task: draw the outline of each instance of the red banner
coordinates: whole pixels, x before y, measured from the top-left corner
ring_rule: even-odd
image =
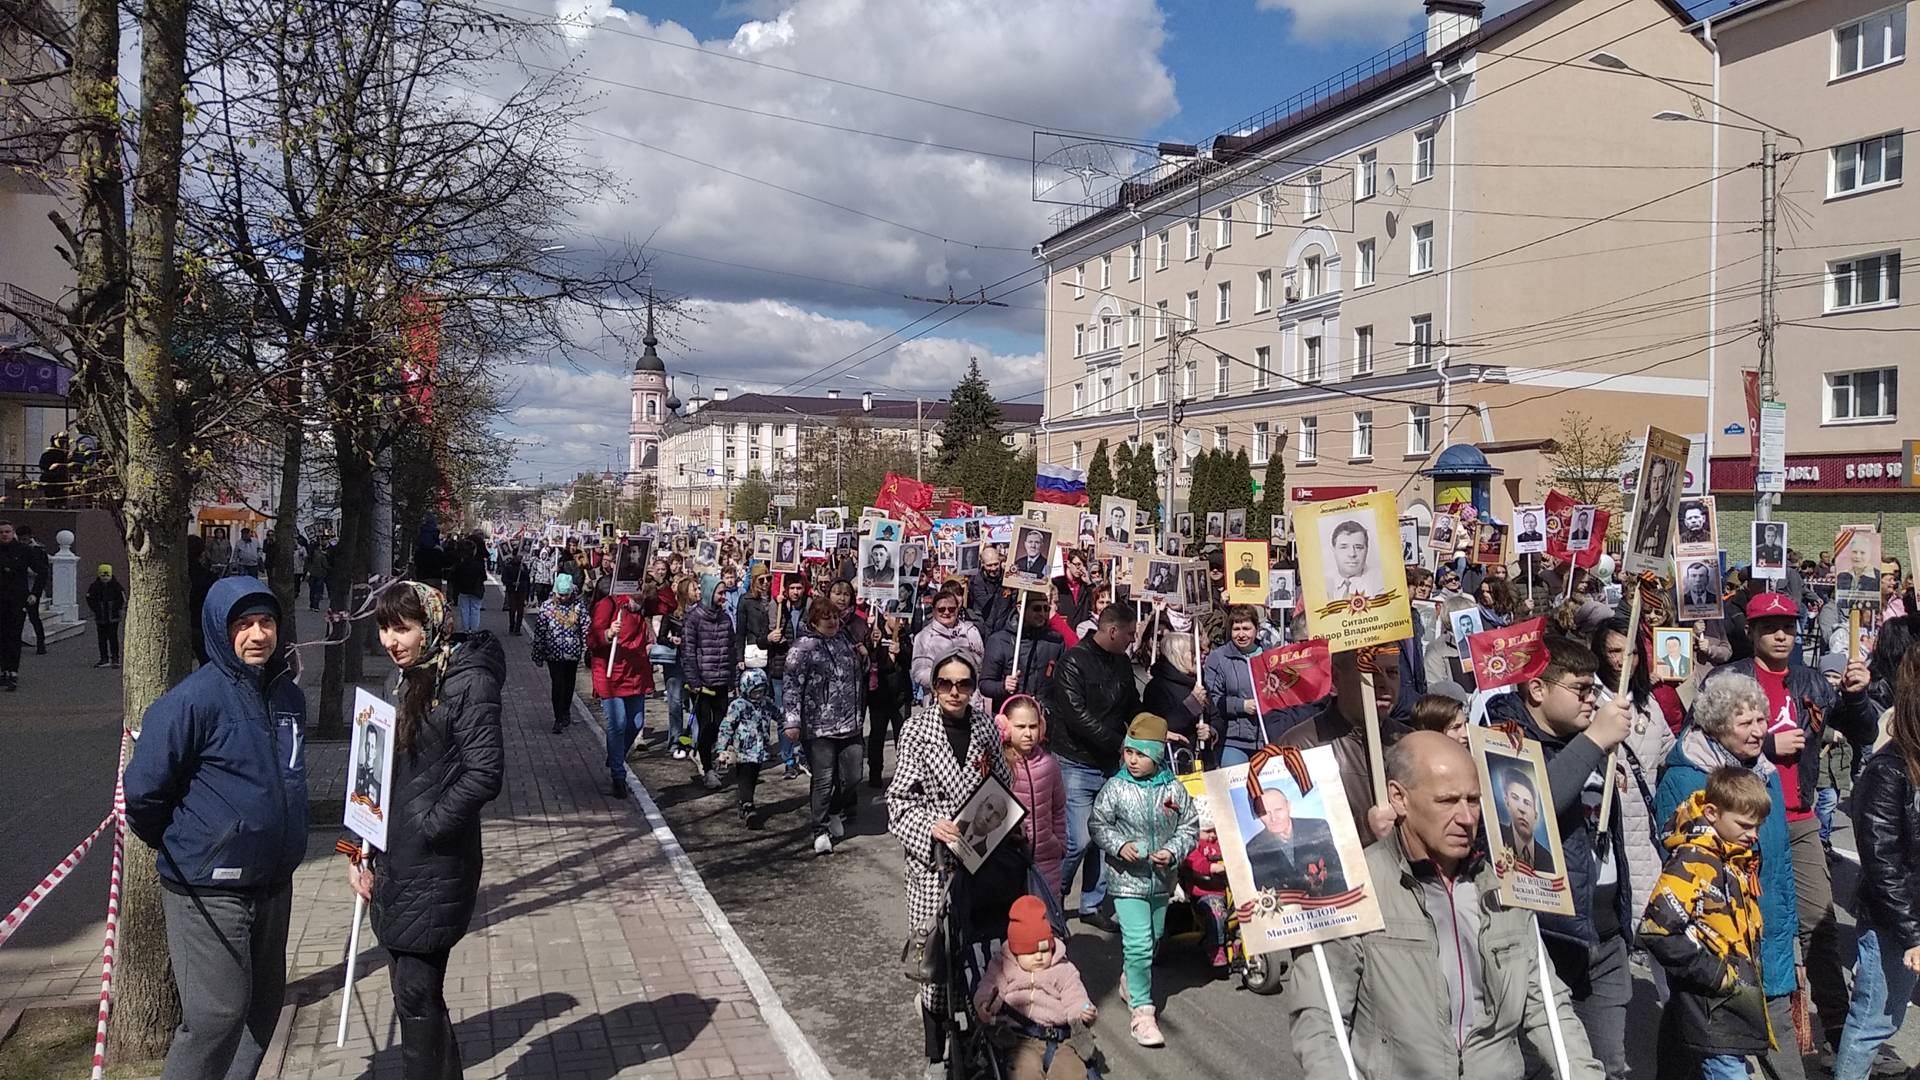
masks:
[[[1566,546],[1577,501],[1553,489],[1546,498],[1544,504],[1548,518],[1548,555],[1552,560],[1591,569],[1596,566],[1603,551],[1610,515],[1608,511],[1595,508],[1588,548],[1582,552],[1572,552]]]
[[[946,517],[951,518],[968,518],[976,516],[977,511],[973,504],[960,499],[948,499]]]
[[[1544,644],[1546,617],[1537,617],[1527,621],[1470,635],[1467,641],[1477,688],[1487,690],[1516,684],[1537,677],[1545,670],[1550,655]]]
[[[1250,658],[1255,693],[1262,713],[1319,700],[1332,691],[1332,679],[1329,648],[1325,640],[1315,639],[1271,649]]]
[[[885,477],[873,504],[892,514],[902,514],[908,510],[924,510],[931,506],[933,486],[889,471]]]
[[[1347,498],[1373,493],[1378,489],[1370,484],[1356,486],[1333,486],[1311,487],[1297,486],[1290,489],[1290,501],[1295,503],[1333,500]]]
[[[1758,370],[1750,369],[1741,371],[1747,414],[1747,429],[1750,443],[1749,456],[1757,459],[1759,452],[1760,430],[1760,374]]]

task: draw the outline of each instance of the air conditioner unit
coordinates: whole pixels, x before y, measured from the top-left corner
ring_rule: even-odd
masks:
[[[1284,284],[1283,294],[1286,302],[1295,302],[1300,299],[1299,286],[1295,283],[1290,281]]]

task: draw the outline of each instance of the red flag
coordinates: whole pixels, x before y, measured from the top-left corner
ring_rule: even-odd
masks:
[[[945,516],[949,518],[969,518],[975,516],[977,512],[974,505],[959,499],[949,499]]]
[[[1548,517],[1548,556],[1556,562],[1570,564],[1590,569],[1596,566],[1603,551],[1610,515],[1608,511],[1596,508],[1592,525],[1591,541],[1585,552],[1572,552],[1566,547],[1576,500],[1553,489],[1546,498],[1544,504]]]
[[[926,510],[932,503],[932,486],[917,480],[889,472],[885,477],[874,502],[875,506],[890,513],[903,516],[907,510]]]
[[[1467,636],[1467,644],[1478,690],[1489,690],[1516,684],[1537,677],[1545,670],[1549,657],[1544,641],[1546,620],[1545,616]]]
[[[1250,657],[1255,693],[1262,713],[1318,700],[1325,697],[1332,689],[1330,654],[1327,642],[1320,639],[1280,646]]]

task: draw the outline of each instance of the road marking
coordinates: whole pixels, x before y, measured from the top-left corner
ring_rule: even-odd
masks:
[[[639,781],[639,774],[630,772],[629,786],[630,798],[638,804],[682,884],[753,993],[758,1008],[798,1080],[833,1080],[831,1074],[797,1023],[786,1010],[776,989],[709,890],[649,793]],[[599,732],[604,745],[605,731],[599,720],[576,693],[572,707],[584,726]]]

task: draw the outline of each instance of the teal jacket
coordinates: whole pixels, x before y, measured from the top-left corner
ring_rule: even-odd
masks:
[[[1090,824],[1091,839],[1105,854],[1108,873],[1107,891],[1110,896],[1129,898],[1171,897],[1178,867],[1195,846],[1198,828],[1197,812],[1184,786],[1163,769],[1166,782],[1149,787],[1132,781],[1124,772],[1109,778],[1096,797]],[[1120,861],[1117,854],[1129,841],[1137,846],[1141,859],[1131,862]],[[1155,867],[1148,857],[1159,849],[1167,849],[1173,856],[1166,867]]]

